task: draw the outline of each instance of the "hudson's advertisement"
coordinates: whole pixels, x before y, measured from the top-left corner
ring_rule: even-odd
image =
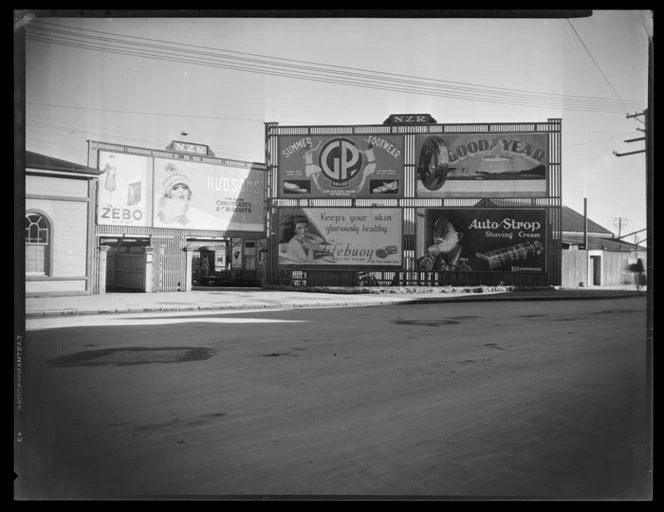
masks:
[[[512,133],[484,134],[436,134],[418,135],[416,142],[417,197],[476,197],[537,196],[547,193],[546,174],[548,166],[547,135],[538,133]]]
[[[323,266],[336,267],[345,266],[400,267],[402,263],[402,210],[393,208],[310,208],[284,207],[279,209],[278,219],[279,253],[279,266]]]
[[[529,272],[546,272],[546,211],[541,209],[421,209],[418,212],[418,233],[423,235],[423,240],[419,245],[416,257],[416,269],[423,270]]]
[[[259,231],[265,231],[264,212],[264,200],[265,178],[264,172],[260,171],[209,164],[156,158],[154,174],[154,226],[187,229]]]
[[[389,198],[401,198],[404,194],[404,136],[368,134],[364,135],[317,136],[313,135],[299,136],[278,136],[278,198],[337,198],[341,197],[370,198],[380,197]]]
[[[147,157],[100,151],[99,156],[99,169],[103,171],[99,178],[98,225],[148,226],[150,222],[149,207],[151,191],[151,182],[148,178],[151,174],[151,159]]]

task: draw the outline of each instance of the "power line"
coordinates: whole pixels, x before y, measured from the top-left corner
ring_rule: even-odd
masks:
[[[90,110],[104,112],[155,116],[168,117],[181,117],[216,120],[229,120],[255,122],[263,123],[263,119],[258,119],[218,116],[204,116],[185,114],[171,114],[163,113],[143,112],[124,110],[74,106],[34,102],[26,102],[26,105],[55,107],[84,110]]]
[[[500,92],[501,95],[511,94],[512,95],[517,94],[519,98],[523,100],[525,94],[537,94],[541,96],[545,93],[529,93],[526,91],[521,91],[510,89],[494,88],[495,90]],[[267,57],[260,56],[263,60],[249,59],[251,60],[245,59],[249,65],[265,65],[274,67],[279,65],[264,60]],[[455,86],[456,87],[446,86],[446,87],[454,89],[459,89],[465,92],[487,94],[487,89],[490,91],[492,89],[486,87],[484,91],[470,88],[466,85],[462,88]],[[232,57],[225,55],[221,56],[217,53],[212,54],[209,52],[193,51],[193,53],[209,56],[211,55],[215,58],[236,59],[239,57]],[[74,36],[75,37],[81,37],[81,35],[77,33],[54,29],[50,29],[49,33],[55,32]],[[110,42],[116,42],[118,41],[106,37],[94,36],[83,36],[88,38]],[[150,44],[142,42],[138,45],[150,47],[153,51],[156,49],[164,49],[164,46],[160,45]],[[327,70],[318,68],[304,67],[307,71],[319,73],[330,73]],[[577,101],[581,97],[568,96],[563,98],[567,101]],[[428,79],[416,79],[419,80],[426,80],[429,82],[450,83],[452,82],[439,81]],[[407,81],[399,80],[406,83],[406,85],[413,85],[412,76]],[[590,101],[597,102],[598,98],[584,98],[583,101]],[[365,79],[376,80],[377,78],[373,76],[368,77],[365,75],[361,77]],[[150,41],[163,42],[158,40],[143,38],[135,38],[137,39]],[[287,60],[291,62],[307,62],[305,61],[295,61],[292,59],[277,59],[282,61]],[[432,84],[417,84],[422,87],[432,87]],[[200,48],[200,46],[190,45],[181,45],[189,47]],[[100,50],[108,49],[108,44],[105,48],[101,47],[95,47]],[[351,69],[347,67],[333,66],[334,68]],[[119,44],[132,44],[125,41],[120,41]],[[247,55],[256,55],[239,52],[232,52]],[[193,50],[187,50],[187,55],[191,54]],[[303,68],[303,66],[290,66],[297,68]],[[404,76],[402,75],[388,74],[391,76]],[[227,50],[215,50],[217,51],[230,52]],[[174,49],[166,47],[167,50],[171,51]],[[60,39],[59,43],[64,43],[64,41]],[[105,34],[107,33],[94,31],[98,33]],[[320,64],[313,64],[317,66],[323,66]],[[374,71],[370,71],[370,73],[379,73]],[[508,94],[506,91],[514,91]],[[605,102],[610,100],[598,100]],[[135,36],[127,36],[132,38]],[[69,41],[70,45],[73,41]],[[154,57],[154,53],[150,56]],[[273,60],[276,58],[268,58]],[[203,65],[207,62],[203,61]],[[347,75],[350,73],[345,73],[343,74]],[[353,74],[357,76],[357,72]],[[552,96],[556,95],[548,95]],[[531,98],[535,99],[539,98]]]
[[[621,102],[626,110],[629,110],[622,99],[606,76],[593,56],[569,19],[566,19],[574,32],[584,48],[597,68],[601,75],[602,75],[609,86],[612,89],[616,96]]]
[[[400,75],[340,66],[332,66],[290,59],[275,58],[198,46],[172,43],[164,41],[133,36],[126,36],[138,42],[106,37],[104,32],[81,29],[98,35],[90,35],[64,30],[61,25],[53,25],[58,28],[47,28],[41,32],[28,31],[28,35],[32,40],[110,53],[115,53],[161,60],[229,69],[275,76],[410,93],[507,104],[517,104],[542,108],[556,106],[568,109],[618,112],[613,105],[613,100],[572,96],[553,95],[451,82]],[[187,47],[185,57],[177,53],[185,51],[177,47]],[[145,49],[149,49],[151,53],[140,53]],[[236,55],[224,55],[218,52],[232,53]],[[239,57],[237,55],[247,55],[253,58]],[[557,105],[556,101],[563,101],[563,105]],[[165,46],[160,43],[164,43],[177,46]],[[284,62],[294,63],[285,66]],[[387,76],[392,81],[385,81]]]
[[[176,43],[163,40],[134,36],[119,36],[126,38],[130,38],[141,42],[133,44],[153,48],[164,48],[164,46],[152,44],[156,43],[163,43],[187,48],[187,53],[193,52],[202,55],[212,56],[216,58],[220,57],[219,52],[253,57],[257,57],[261,60],[235,57],[227,55],[221,56],[224,58],[245,60],[249,62],[266,64],[267,60],[294,63],[290,67],[316,71],[321,71],[321,67],[326,68],[332,68],[336,70],[348,70],[352,72],[343,74],[357,75],[358,71],[365,73],[373,73],[382,76],[389,76],[408,79],[412,83],[412,79],[423,80],[439,84],[457,84],[449,87],[458,88],[463,85],[463,90],[470,90],[478,93],[481,89],[472,88],[482,88],[486,91],[495,91],[501,94],[514,93],[520,96],[527,94],[546,97],[555,97],[571,99],[581,99],[585,101],[596,101],[601,99],[594,97],[587,97],[572,95],[563,95],[489,86],[484,86],[463,82],[454,82],[436,79],[420,78],[394,73],[388,73],[344,66],[332,65],[278,57],[270,57],[252,53],[235,51],[182,43]],[[128,42],[104,36],[109,35],[119,37],[115,34],[89,29],[69,27],[58,24],[52,24],[41,22],[41,24],[58,28],[47,28],[45,32],[63,34],[123,44],[132,44]],[[81,34],[82,31],[98,34],[105,34],[102,36]],[[212,50],[217,53],[199,50],[199,49]],[[63,26],[75,31],[63,30]],[[165,47],[171,51],[174,47]]]
[[[362,87],[433,96],[463,99],[475,101],[483,101],[492,103],[513,104],[542,108],[555,107],[560,107],[564,109],[615,113],[619,113],[623,111],[614,109],[608,110],[610,107],[599,105],[558,105],[526,98],[511,101],[504,97],[482,97],[471,92],[458,92],[454,94],[450,92],[446,94],[429,89],[433,86],[389,86],[372,77],[369,82],[322,76],[313,77],[311,74],[304,76],[277,70],[259,69],[244,66],[196,60],[191,58],[182,58],[176,55],[159,56],[154,53],[146,54],[135,51],[122,50],[118,49],[111,50],[89,44],[74,44],[62,41],[44,40],[49,42],[77,48],[97,50],[106,53],[114,53],[148,58],[158,60],[223,68],[288,78],[294,78],[304,80]]]

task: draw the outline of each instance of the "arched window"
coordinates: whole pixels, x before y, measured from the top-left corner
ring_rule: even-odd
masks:
[[[49,220],[43,215],[38,213],[28,213],[25,218],[25,230],[26,252],[25,256],[26,270],[26,274],[39,275],[49,275],[51,228]]]

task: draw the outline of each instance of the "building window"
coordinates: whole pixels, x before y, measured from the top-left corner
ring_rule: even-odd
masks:
[[[47,218],[38,213],[31,213],[25,216],[25,230],[26,252],[25,256],[26,270],[26,274],[39,275],[49,275],[50,271],[49,264],[51,229],[50,223]]]

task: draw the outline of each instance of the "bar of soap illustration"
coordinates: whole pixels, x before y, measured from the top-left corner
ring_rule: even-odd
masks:
[[[484,253],[477,252],[476,256],[482,260],[487,262],[491,269],[500,268],[507,264],[517,261],[522,260],[541,254],[543,247],[539,241],[533,242],[526,242],[503,248],[494,250]]]
[[[383,259],[390,255],[395,254],[399,251],[398,250],[397,246],[391,245],[376,250],[376,256],[379,258]]]

